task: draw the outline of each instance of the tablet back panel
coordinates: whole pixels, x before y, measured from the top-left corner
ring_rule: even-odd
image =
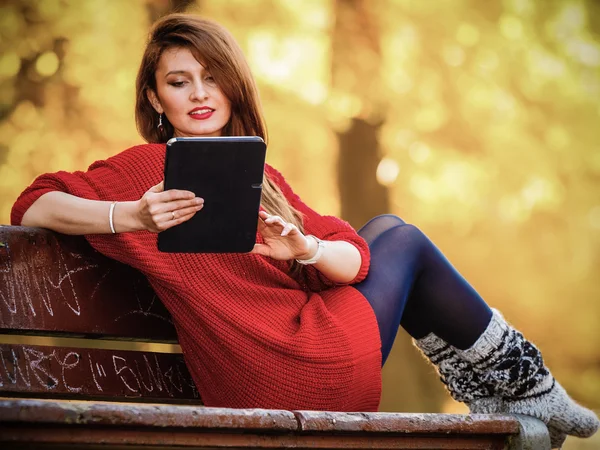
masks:
[[[204,199],[204,207],[189,220],[158,234],[158,247],[160,251],[167,252],[196,253],[230,253],[249,252],[255,244],[259,209],[261,197],[266,146],[260,137],[224,137],[220,138],[178,138],[170,140],[167,146],[165,166],[165,190],[172,189],[189,190]]]

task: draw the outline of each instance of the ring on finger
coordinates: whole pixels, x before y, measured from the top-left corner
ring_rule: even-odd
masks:
[[[175,220],[176,218],[175,212],[173,210],[172,212],[172,220]]]

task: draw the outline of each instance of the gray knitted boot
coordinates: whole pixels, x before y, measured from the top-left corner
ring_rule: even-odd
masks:
[[[495,407],[502,402],[500,398],[490,399],[493,395],[489,388],[481,379],[480,374],[473,370],[471,363],[459,357],[456,349],[431,332],[426,337],[419,339],[413,339],[413,343],[434,366],[442,382],[446,387],[452,397],[457,401],[465,403],[469,406],[471,413],[484,413],[488,411],[479,410],[479,406],[483,406],[490,401]]]
[[[435,367],[441,380],[451,395],[455,400],[467,404],[471,414],[487,414],[512,413],[500,396],[495,396],[493,387],[485,384],[480,374],[476,371],[471,363],[459,357],[458,350],[432,333],[424,338],[417,340],[413,339],[414,344]],[[550,421],[548,428],[553,448],[560,448],[568,435],[553,426],[554,421]]]
[[[413,339],[413,343],[434,366],[442,382],[455,400],[466,404],[472,414],[487,414],[510,413],[505,403],[501,397],[494,397],[493,389],[483,383],[482,378],[479,373],[475,371],[471,363],[460,358],[457,353],[457,349],[432,333],[419,340]],[[567,437],[565,433],[549,425],[548,430],[551,438],[552,448],[560,448]]]
[[[501,412],[525,414],[538,418],[546,423],[550,431],[553,448],[560,447],[567,435],[586,437],[593,435],[598,429],[600,422],[593,412],[579,405],[573,401],[544,365],[541,354],[537,348],[506,322],[498,311],[494,310],[492,318],[488,327],[472,347],[464,351],[456,350],[458,357],[472,364],[473,371],[479,374],[479,380],[497,397],[502,397],[502,402],[498,403],[492,398],[474,399],[473,406],[480,412]]]

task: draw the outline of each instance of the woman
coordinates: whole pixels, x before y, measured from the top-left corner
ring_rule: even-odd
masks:
[[[529,414],[547,422],[554,444],[559,446],[567,435],[590,436],[599,428],[595,414],[573,402],[545,368],[539,351],[493,311],[419,230],[391,215],[372,219],[357,233],[341,219],[320,215],[305,205],[276,170],[267,164],[256,246],[249,254],[161,254],[157,250],[155,233],[182,223],[201,211],[205,200],[185,191],[163,190],[162,175],[166,140],[175,136],[266,135],[255,83],[239,47],[228,33],[219,25],[196,17],[176,14],[162,19],[154,26],[138,73],[136,118],[140,134],[149,142],[92,165],[87,172],[45,174],[23,192],[13,207],[11,220],[14,225],[40,226],[68,234],[83,234],[98,251],[142,271],[173,316],[183,353],[206,406],[372,411],[378,409],[381,367],[389,352],[400,324],[409,332],[425,355],[434,363],[451,394],[477,412],[511,412]]]

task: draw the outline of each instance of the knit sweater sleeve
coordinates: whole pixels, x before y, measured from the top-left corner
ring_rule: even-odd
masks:
[[[103,200],[118,201],[137,200],[152,184],[148,185],[147,174],[140,170],[139,162],[148,157],[150,152],[157,153],[157,145],[143,145],[131,148],[106,160],[96,161],[85,171],[45,173],[39,176],[22,192],[13,205],[11,213],[11,224],[20,226],[24,214],[39,197],[48,192],[55,191],[60,191],[91,200]]]
[[[13,206],[11,213],[11,224],[20,226],[24,214],[39,197],[48,192],[59,191],[90,200],[115,201],[121,202],[138,200],[148,189],[162,180],[162,164],[164,156],[164,145],[148,144],[130,148],[108,159],[95,162],[85,171],[48,173],[39,176],[19,196]],[[149,274],[157,272],[154,253],[156,246],[156,234],[145,231],[128,233],[106,234],[96,234],[84,235],[88,242],[98,251],[109,257],[130,265]],[[106,222],[108,228],[108,208]]]
[[[72,172],[61,171],[54,173],[48,173],[38,176],[19,196],[12,207],[11,216],[11,223],[14,225],[20,225],[26,211],[43,195],[48,192],[57,191],[69,193],[78,197],[93,200],[123,200],[103,194],[103,179],[110,177],[114,173],[112,168],[108,167],[105,161],[94,163],[87,172],[78,171]],[[119,174],[126,179],[127,175],[123,173]]]
[[[299,283],[312,291],[317,292],[337,285],[354,284],[364,280],[368,273],[370,262],[370,252],[366,242],[354,229],[350,224],[343,220],[333,216],[321,215],[306,205],[288,184],[281,173],[267,165],[266,172],[269,177],[280,189],[291,205],[303,215],[303,223],[305,234],[311,234],[323,240],[349,242],[357,248],[361,257],[361,265],[355,278],[347,283],[337,283],[328,278],[313,266],[303,266],[298,278]]]

